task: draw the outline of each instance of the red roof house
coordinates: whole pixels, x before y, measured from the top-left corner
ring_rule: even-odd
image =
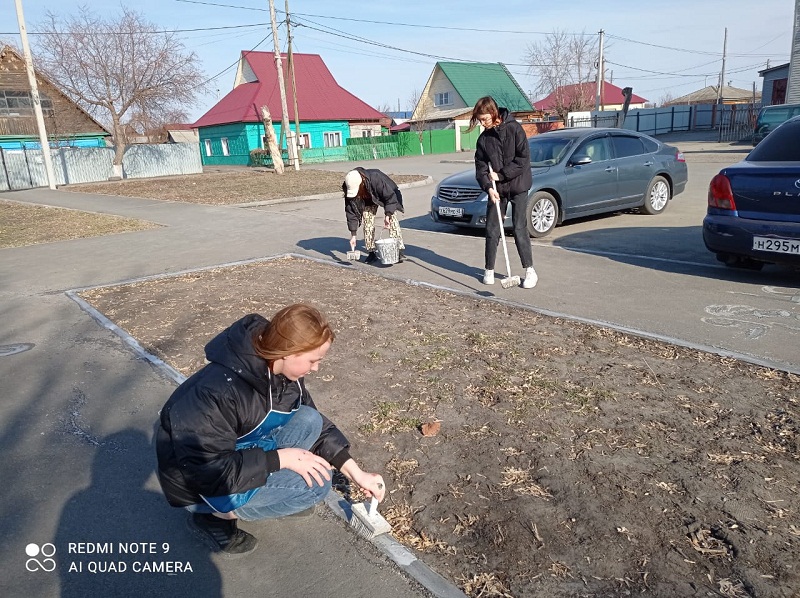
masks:
[[[261,116],[261,106],[268,106],[276,134],[279,139],[282,114],[281,99],[274,54],[266,52],[242,52],[233,89],[192,125],[198,129],[205,163],[241,163],[241,160],[224,159],[234,156],[248,155],[250,150],[263,148],[263,126]],[[377,136],[390,125],[390,119],[339,85],[318,54],[293,54],[297,109],[299,114],[301,143],[304,148],[342,147],[348,137]],[[295,111],[291,77],[288,71],[288,57],[282,56],[290,130],[294,130]]]
[[[541,100],[534,102],[534,108],[545,111],[558,111],[562,108],[568,110],[586,110],[588,106],[594,109],[596,96],[596,85],[593,81],[584,83],[562,86]],[[603,82],[601,89],[601,110],[613,110],[622,109],[625,101],[622,89],[608,82]],[[642,108],[649,101],[644,98],[632,93],[629,109]]]

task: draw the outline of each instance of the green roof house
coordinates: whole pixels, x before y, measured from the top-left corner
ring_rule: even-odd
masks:
[[[474,104],[482,97],[489,95],[495,99],[500,107],[504,107],[513,112],[532,112],[534,108],[519,85],[503,64],[498,63],[437,62],[417,102],[410,120],[412,130],[430,130],[456,128],[456,149],[462,149],[460,138],[468,124]]]

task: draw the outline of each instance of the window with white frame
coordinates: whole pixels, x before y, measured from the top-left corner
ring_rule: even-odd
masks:
[[[229,156],[230,154],[229,149],[228,138],[221,138],[221,142],[222,152],[224,156]]]
[[[341,132],[336,131],[334,132],[323,132],[324,147],[340,147],[342,144],[342,139]]]
[[[212,143],[210,139],[206,139],[204,140],[206,156],[212,156]]]
[[[311,141],[310,134],[306,133],[301,133],[298,139],[301,148],[311,148]]]
[[[434,105],[436,106],[451,105],[452,103],[450,92],[445,92],[441,93],[436,93],[434,97]]]

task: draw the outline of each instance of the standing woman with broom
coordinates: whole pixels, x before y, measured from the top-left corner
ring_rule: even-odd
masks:
[[[378,257],[375,252],[375,217],[379,206],[384,209],[384,228],[389,230],[390,237],[398,240],[400,262],[405,258],[402,235],[396,213],[397,211],[404,212],[401,193],[394,181],[379,169],[366,169],[359,167],[348,172],[342,185],[344,195],[346,220],[350,234],[350,248],[355,251],[357,230],[363,222],[365,248],[369,253],[365,262],[370,263],[377,261]]]
[[[495,203],[499,202],[500,213],[505,215],[509,201],[512,206],[513,235],[525,275],[522,286],[527,289],[535,287],[538,280],[533,264],[530,237],[527,230],[527,219],[526,210],[529,191],[533,183],[530,166],[530,151],[527,138],[523,129],[506,108],[499,108],[492,97],[486,95],[476,102],[471,118],[469,131],[480,124],[484,129],[477,140],[475,158],[476,178],[480,186],[488,195],[486,222],[485,268],[483,283],[489,285],[494,284],[494,267],[503,225],[497,216]]]

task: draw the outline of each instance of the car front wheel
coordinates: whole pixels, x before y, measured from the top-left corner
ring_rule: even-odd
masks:
[[[558,221],[559,211],[558,205],[553,195],[547,192],[539,191],[529,198],[527,210],[527,227],[530,236],[534,238],[540,238],[549,234],[555,227]]]
[[[665,209],[670,198],[670,188],[666,179],[660,176],[655,176],[649,184],[646,194],[644,203],[640,210],[643,214],[655,215],[661,213]]]

